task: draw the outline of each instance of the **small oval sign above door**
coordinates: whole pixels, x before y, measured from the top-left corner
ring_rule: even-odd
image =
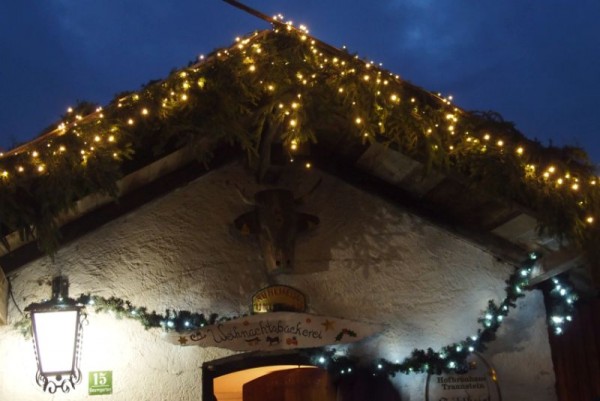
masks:
[[[298,290],[292,287],[284,285],[274,285],[262,289],[255,293],[252,299],[252,313],[280,312],[284,311],[289,312],[306,312],[306,298],[304,294]]]

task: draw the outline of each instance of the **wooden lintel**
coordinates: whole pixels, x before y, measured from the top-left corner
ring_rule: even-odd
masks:
[[[584,262],[583,256],[578,252],[572,249],[566,249],[552,253],[542,258],[540,262],[543,272],[530,280],[530,286],[536,286],[545,281],[553,277],[577,267],[581,266]]]

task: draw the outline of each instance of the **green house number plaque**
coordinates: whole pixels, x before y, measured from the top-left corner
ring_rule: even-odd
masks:
[[[88,395],[103,395],[112,394],[112,371],[95,371],[89,373]]]

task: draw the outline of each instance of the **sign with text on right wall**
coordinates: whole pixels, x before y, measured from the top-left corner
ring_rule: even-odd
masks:
[[[470,367],[469,371],[461,374],[457,373],[443,374],[430,374],[427,379],[426,392],[426,401],[502,401],[495,371],[491,365],[478,353],[474,353],[466,359]]]

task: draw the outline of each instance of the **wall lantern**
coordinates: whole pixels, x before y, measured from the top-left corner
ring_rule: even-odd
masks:
[[[34,347],[37,361],[37,368],[36,381],[46,392],[55,393],[59,388],[64,392],[68,392],[81,382],[81,372],[79,368],[79,357],[81,341],[82,321],[85,315],[82,311],[84,306],[68,297],[68,278],[61,276],[52,279],[52,298],[46,302],[30,304],[25,310],[29,312],[31,317]]]

